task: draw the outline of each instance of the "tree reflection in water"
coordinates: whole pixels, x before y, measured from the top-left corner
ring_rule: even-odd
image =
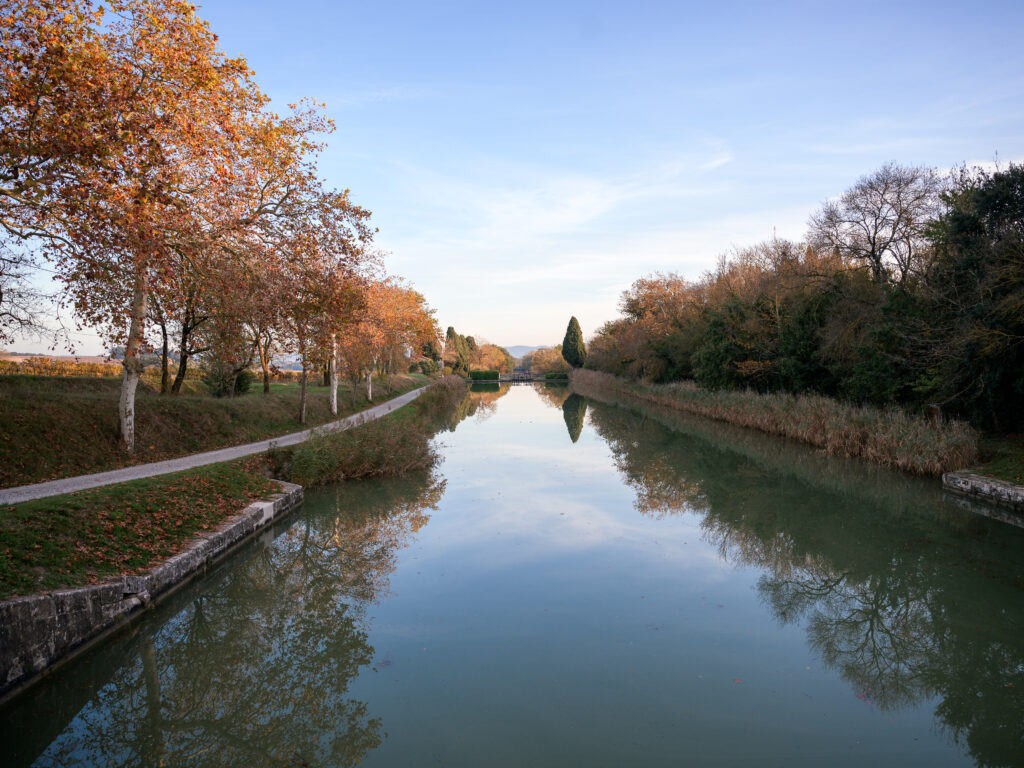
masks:
[[[786,444],[772,439],[741,454],[709,441],[706,431],[699,438],[619,408],[591,401],[590,422],[609,445],[624,479],[636,492],[636,509],[654,517],[691,513],[700,515],[703,534],[727,560],[763,570],[757,589],[779,622],[804,626],[810,647],[862,697],[887,712],[937,698],[936,717],[980,766],[1019,766],[1024,757],[1024,539],[1021,530],[940,505],[934,498],[914,499],[913,488],[903,494],[898,475],[888,504],[880,505],[836,471],[814,485],[814,460],[801,452],[789,473],[779,461]]]
[[[576,394],[570,394],[562,404],[563,417],[570,437],[573,443],[577,442],[581,433],[585,420],[587,408],[587,403],[586,399]]]
[[[570,386],[565,382],[558,381],[554,382],[535,382],[531,385],[540,398],[545,404],[555,408],[561,408],[571,393]]]
[[[372,663],[374,650],[367,641],[366,608],[386,595],[398,552],[425,523],[444,491],[444,481],[431,474],[396,481],[356,483],[337,489],[331,507],[298,520],[268,545],[254,547],[172,601],[173,617],[149,619],[132,639],[121,641],[125,653],[66,727],[34,762],[42,766],[91,764],[109,766],[168,765],[268,766],[273,765],[356,765],[384,739],[381,721],[370,716],[366,703],[346,697],[346,690],[361,668]],[[35,712],[50,712],[65,689],[57,680],[35,705]],[[15,746],[27,764],[34,758]]]
[[[561,409],[566,427],[570,438],[573,443],[577,442],[582,431],[586,419],[587,405],[587,399],[573,392],[567,382],[535,382],[532,386],[543,402],[552,407]]]
[[[508,393],[512,385],[508,383],[488,382],[474,382],[470,386],[465,397],[456,409],[439,417],[441,421],[437,426],[441,429],[452,431],[463,421],[474,416],[477,423],[485,421],[495,413],[497,401]]]

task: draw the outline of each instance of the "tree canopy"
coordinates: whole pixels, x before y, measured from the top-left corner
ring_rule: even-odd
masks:
[[[604,324],[591,341],[586,365],[611,373],[661,382],[690,378],[707,387],[750,387],[760,391],[816,392],[856,402],[903,405],[912,409],[936,408],[968,418],[978,426],[1010,431],[1024,427],[1024,411],[1018,407],[1024,388],[1024,166],[1012,165],[994,172],[962,167],[946,178],[926,169],[886,165],[811,216],[806,243],[774,239],[724,255],[715,269],[694,282],[672,273],[641,277],[621,296],[621,317]]]
[[[295,104],[283,116],[272,110],[244,59],[225,56],[209,27],[186,0],[71,0],[57,5],[31,0],[6,2],[0,32],[0,100],[5,121],[0,140],[0,340],[33,321],[25,282],[43,257],[63,286],[62,304],[73,308],[78,322],[99,329],[109,344],[125,346],[119,426],[127,451],[135,447],[134,396],[154,327],[159,328],[164,366],[162,390],[177,392],[191,358],[201,355],[232,378],[258,358],[267,392],[274,354],[297,353],[303,366],[332,369],[332,408],[336,399],[339,338],[362,367],[385,371],[438,335],[424,298],[392,277],[381,277],[367,210],[353,201],[348,190],[328,189],[318,176],[315,160],[333,126],[315,101]],[[167,363],[173,346],[179,373],[171,385]]]

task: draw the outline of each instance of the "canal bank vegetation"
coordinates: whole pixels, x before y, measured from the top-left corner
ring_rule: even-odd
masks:
[[[586,418],[595,431],[613,447],[628,447],[633,468],[642,468],[644,461],[659,462],[673,450],[683,447],[702,457],[699,466],[713,466],[719,474],[723,455],[739,456],[766,475],[797,482],[825,493],[835,494],[849,501],[854,499],[897,516],[913,511],[925,516],[960,515],[960,506],[943,505],[943,488],[926,477],[893,471],[875,463],[833,456],[804,443],[681,410],[651,404],[632,397],[627,399],[611,390],[587,389]],[[654,479],[666,470],[665,466],[651,464],[646,489],[637,495],[636,508],[644,514],[659,518],[701,508],[701,493],[682,477],[686,472],[685,462],[678,462],[675,468],[681,473],[673,482],[659,482]],[[627,446],[621,442],[628,439],[638,444]]]
[[[761,393],[750,390],[711,390],[690,382],[656,384],[631,381],[595,371],[578,370],[573,373],[573,389],[584,395],[633,399],[652,405],[683,411],[791,438],[823,449],[831,455],[869,460],[883,465],[919,474],[934,475],[968,466],[978,458],[978,433],[964,422],[935,420],[913,415],[898,409],[855,405],[819,395],[780,393]]]
[[[393,477],[431,468],[438,462],[438,453],[432,443],[433,436],[444,424],[448,414],[455,411],[461,402],[466,399],[467,382],[459,376],[449,375],[434,382],[415,400],[394,414],[343,432],[319,433],[295,447],[273,451],[270,456],[272,471],[276,477],[308,487],[342,482],[348,480],[370,477]]]
[[[605,324],[590,340],[585,367],[654,385],[675,385],[671,398],[662,389],[657,396],[726,415],[735,407],[735,421],[808,437],[815,444],[928,473],[976,461],[977,455],[961,443],[970,432],[951,423],[931,430],[918,424],[916,414],[938,422],[961,418],[988,434],[1010,435],[1024,431],[1024,426],[1024,247],[1024,166],[1012,164],[996,171],[962,167],[949,174],[889,164],[871,174],[811,215],[804,243],[775,239],[723,255],[715,269],[694,282],[675,274],[656,274],[639,279],[621,296],[621,317]],[[776,426],[797,401],[807,411],[834,409],[834,416],[793,417],[793,426]],[[862,433],[868,428],[879,431],[883,449]],[[828,435],[820,434],[820,424],[829,424]],[[916,416],[897,416],[895,407]]]
[[[116,404],[119,396],[119,382],[113,379],[27,376],[0,376],[0,487],[9,487],[147,463],[269,438],[296,431],[298,425],[295,417],[302,397],[301,384],[272,384],[267,395],[254,393],[232,398],[215,398],[207,394],[181,394],[174,398],[162,397],[156,388],[140,387],[136,406],[140,417],[136,452],[126,455],[117,436]],[[356,412],[374,404],[367,400],[362,381],[343,388],[337,415],[331,412],[328,387],[310,385],[307,403],[307,424],[320,425]],[[377,403],[427,383],[430,379],[418,374],[393,376],[391,392],[377,397]],[[385,389],[387,381],[383,377],[377,381]]]
[[[412,403],[387,416],[340,433],[320,436],[299,446],[224,463],[8,506],[0,506],[0,598],[101,582],[122,575],[143,572],[181,551],[198,533],[214,529],[249,504],[281,490],[272,478],[293,480],[316,485],[373,476],[402,476],[434,468],[439,457],[430,440],[437,431],[450,427],[466,396],[467,384],[461,377],[446,377],[435,382]]]

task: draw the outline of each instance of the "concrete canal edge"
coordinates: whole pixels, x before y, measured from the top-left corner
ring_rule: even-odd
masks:
[[[980,475],[967,471],[958,471],[943,474],[942,479],[944,489],[959,495],[967,497],[973,500],[981,501],[1011,509],[1018,513],[1024,513],[1024,487],[994,478]]]
[[[186,549],[142,575],[130,575],[113,582],[0,601],[0,703],[5,702],[53,670],[125,627],[158,603],[218,562],[255,533],[299,506],[303,500],[303,486],[277,481],[283,492],[251,504],[214,530],[201,533]]]

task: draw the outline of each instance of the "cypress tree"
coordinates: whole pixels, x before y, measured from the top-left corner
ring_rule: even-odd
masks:
[[[561,353],[566,362],[573,368],[580,368],[584,366],[586,355],[586,351],[580,326],[575,316],[571,316],[562,344]]]

